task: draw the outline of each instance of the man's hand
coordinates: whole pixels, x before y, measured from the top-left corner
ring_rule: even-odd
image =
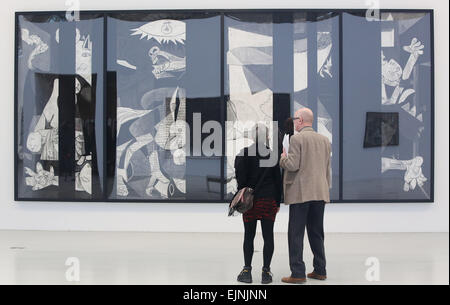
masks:
[[[281,157],[286,157],[287,154],[286,153],[285,148],[283,148],[283,153],[282,151]]]

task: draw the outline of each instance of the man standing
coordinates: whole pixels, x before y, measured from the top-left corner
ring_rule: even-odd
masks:
[[[331,145],[328,138],[315,132],[312,127],[313,121],[313,112],[307,108],[301,108],[295,112],[294,123],[294,129],[299,132],[291,136],[288,152],[284,150],[280,160],[280,166],[285,169],[284,182],[284,201],[289,207],[288,243],[289,247],[289,257],[291,276],[283,278],[282,281],[288,283],[306,283],[305,266],[303,259],[303,248],[304,232],[306,227],[309,241],[314,257],[313,265],[314,269],[312,273],[308,274],[308,278],[326,280],[326,266],[323,223],[325,202],[329,202],[330,174],[330,163]]]

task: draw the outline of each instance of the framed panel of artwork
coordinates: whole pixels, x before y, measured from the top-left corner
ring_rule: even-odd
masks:
[[[343,109],[343,141],[342,145],[343,159],[342,173],[343,177],[342,201],[433,201],[433,140],[434,134],[433,111],[433,59],[432,12],[381,11],[380,20],[373,22],[366,19],[364,15],[356,13],[343,13]],[[369,142],[365,140],[366,111],[373,114],[367,117],[368,125],[379,125],[374,132],[378,134],[371,138],[370,129],[366,130]]]
[[[28,13],[16,15],[16,60],[15,95],[16,99],[15,110],[15,175],[16,189],[15,195],[17,200],[101,200],[103,196],[101,171],[103,160],[96,152],[103,152],[103,143],[98,141],[98,132],[102,126],[103,114],[100,110],[103,104],[103,15],[94,13],[81,13],[79,21],[73,22],[66,20],[66,15],[59,13]]]
[[[220,49],[221,19],[217,13],[162,12],[124,13],[107,14],[107,64],[108,82],[107,99],[109,130],[107,139],[108,157],[106,180],[106,196],[111,200],[157,201],[216,200],[222,199],[221,188],[216,186],[221,180],[221,155],[207,157],[200,151],[193,151],[193,140],[196,127],[193,120],[194,114],[200,117],[200,123],[211,120],[221,122],[220,110],[221,100]]]

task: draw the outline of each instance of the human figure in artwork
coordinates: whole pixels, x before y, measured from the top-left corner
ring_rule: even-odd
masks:
[[[383,173],[389,170],[405,170],[404,179],[404,183],[403,190],[406,192],[414,190],[418,186],[421,188],[428,179],[422,174],[423,157],[418,156],[410,160],[401,160],[390,158],[382,157],[382,173]]]
[[[58,160],[58,107],[57,105],[59,80],[56,78],[53,83],[53,91],[43,111],[43,112],[33,130],[27,137],[27,148],[34,153],[40,153],[40,160]]]
[[[403,50],[410,53],[408,60],[403,69],[398,62],[392,58],[389,60],[386,59],[383,52],[381,52],[382,66],[382,104],[387,105],[403,103],[409,95],[415,93],[415,89],[409,89],[405,90],[400,85],[401,80],[406,80],[410,77],[412,70],[420,55],[422,55],[424,46],[417,38],[413,38],[409,46],[404,46]],[[395,87],[390,99],[387,95],[386,86]]]

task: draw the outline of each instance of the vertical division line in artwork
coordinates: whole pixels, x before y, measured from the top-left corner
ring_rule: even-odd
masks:
[[[103,142],[103,170],[102,168],[103,174],[102,197],[105,202],[108,198],[107,189],[107,162],[109,154],[108,155],[107,126],[108,117],[107,106],[107,16],[106,12],[103,16],[103,100],[102,98],[103,106],[103,111],[102,115],[103,119],[103,128],[102,132],[103,136],[102,138]]]
[[[75,162],[75,116],[76,110],[75,106],[76,98],[75,82],[76,76],[76,21],[61,22],[60,33],[60,41],[57,54],[63,50],[65,55],[58,58],[59,69],[58,110],[58,143],[59,147],[58,156],[59,167],[58,188],[58,197],[68,200],[76,200]]]
[[[307,63],[308,61],[307,70],[307,100],[308,106],[313,112],[313,113],[317,114],[318,104],[318,90],[317,67],[317,12],[307,12],[307,27],[306,31],[307,39]],[[317,132],[317,116],[313,123],[313,127]]]
[[[278,12],[273,14],[273,70],[273,85],[273,106],[272,104],[273,122],[278,126],[278,136],[282,137],[278,141],[277,146],[273,142],[273,148],[277,147],[278,152],[282,152],[282,147],[278,146],[284,135],[284,123],[287,118],[291,116],[291,104],[294,94],[294,20],[294,16],[292,12]]]
[[[339,15],[339,202],[343,202],[343,65],[343,12],[340,12]]]
[[[430,107],[431,115],[430,113],[431,119],[431,137],[430,141],[431,143],[430,147],[431,153],[430,151],[431,156],[430,173],[430,201],[434,203],[434,166],[435,162],[434,157],[435,159],[435,77],[434,54],[434,10],[429,10],[430,18],[430,39],[431,43],[430,48],[431,73],[431,79],[430,77],[431,85],[431,96]]]
[[[14,200],[17,201],[18,199],[18,126],[17,126],[19,122],[18,117],[18,42],[19,44],[18,35],[18,28],[19,26],[18,13],[15,13],[15,27],[14,58],[14,121],[13,119],[14,125],[14,145],[13,149],[14,153]]]
[[[225,201],[225,186],[226,182],[225,177],[225,163],[226,161],[225,156],[226,134],[226,128],[225,124],[226,116],[225,118],[226,112],[226,103],[224,93],[224,84],[225,80],[224,75],[224,51],[225,53],[224,46],[224,41],[225,37],[224,30],[225,32],[224,23],[224,14],[222,11],[220,14],[220,29],[221,33],[220,44],[220,61],[221,59],[220,68],[221,73],[220,78],[221,82],[220,85],[220,89],[221,99],[220,97],[221,108],[220,106],[221,111],[220,116],[222,128],[222,149],[220,173],[221,177],[221,201]]]

